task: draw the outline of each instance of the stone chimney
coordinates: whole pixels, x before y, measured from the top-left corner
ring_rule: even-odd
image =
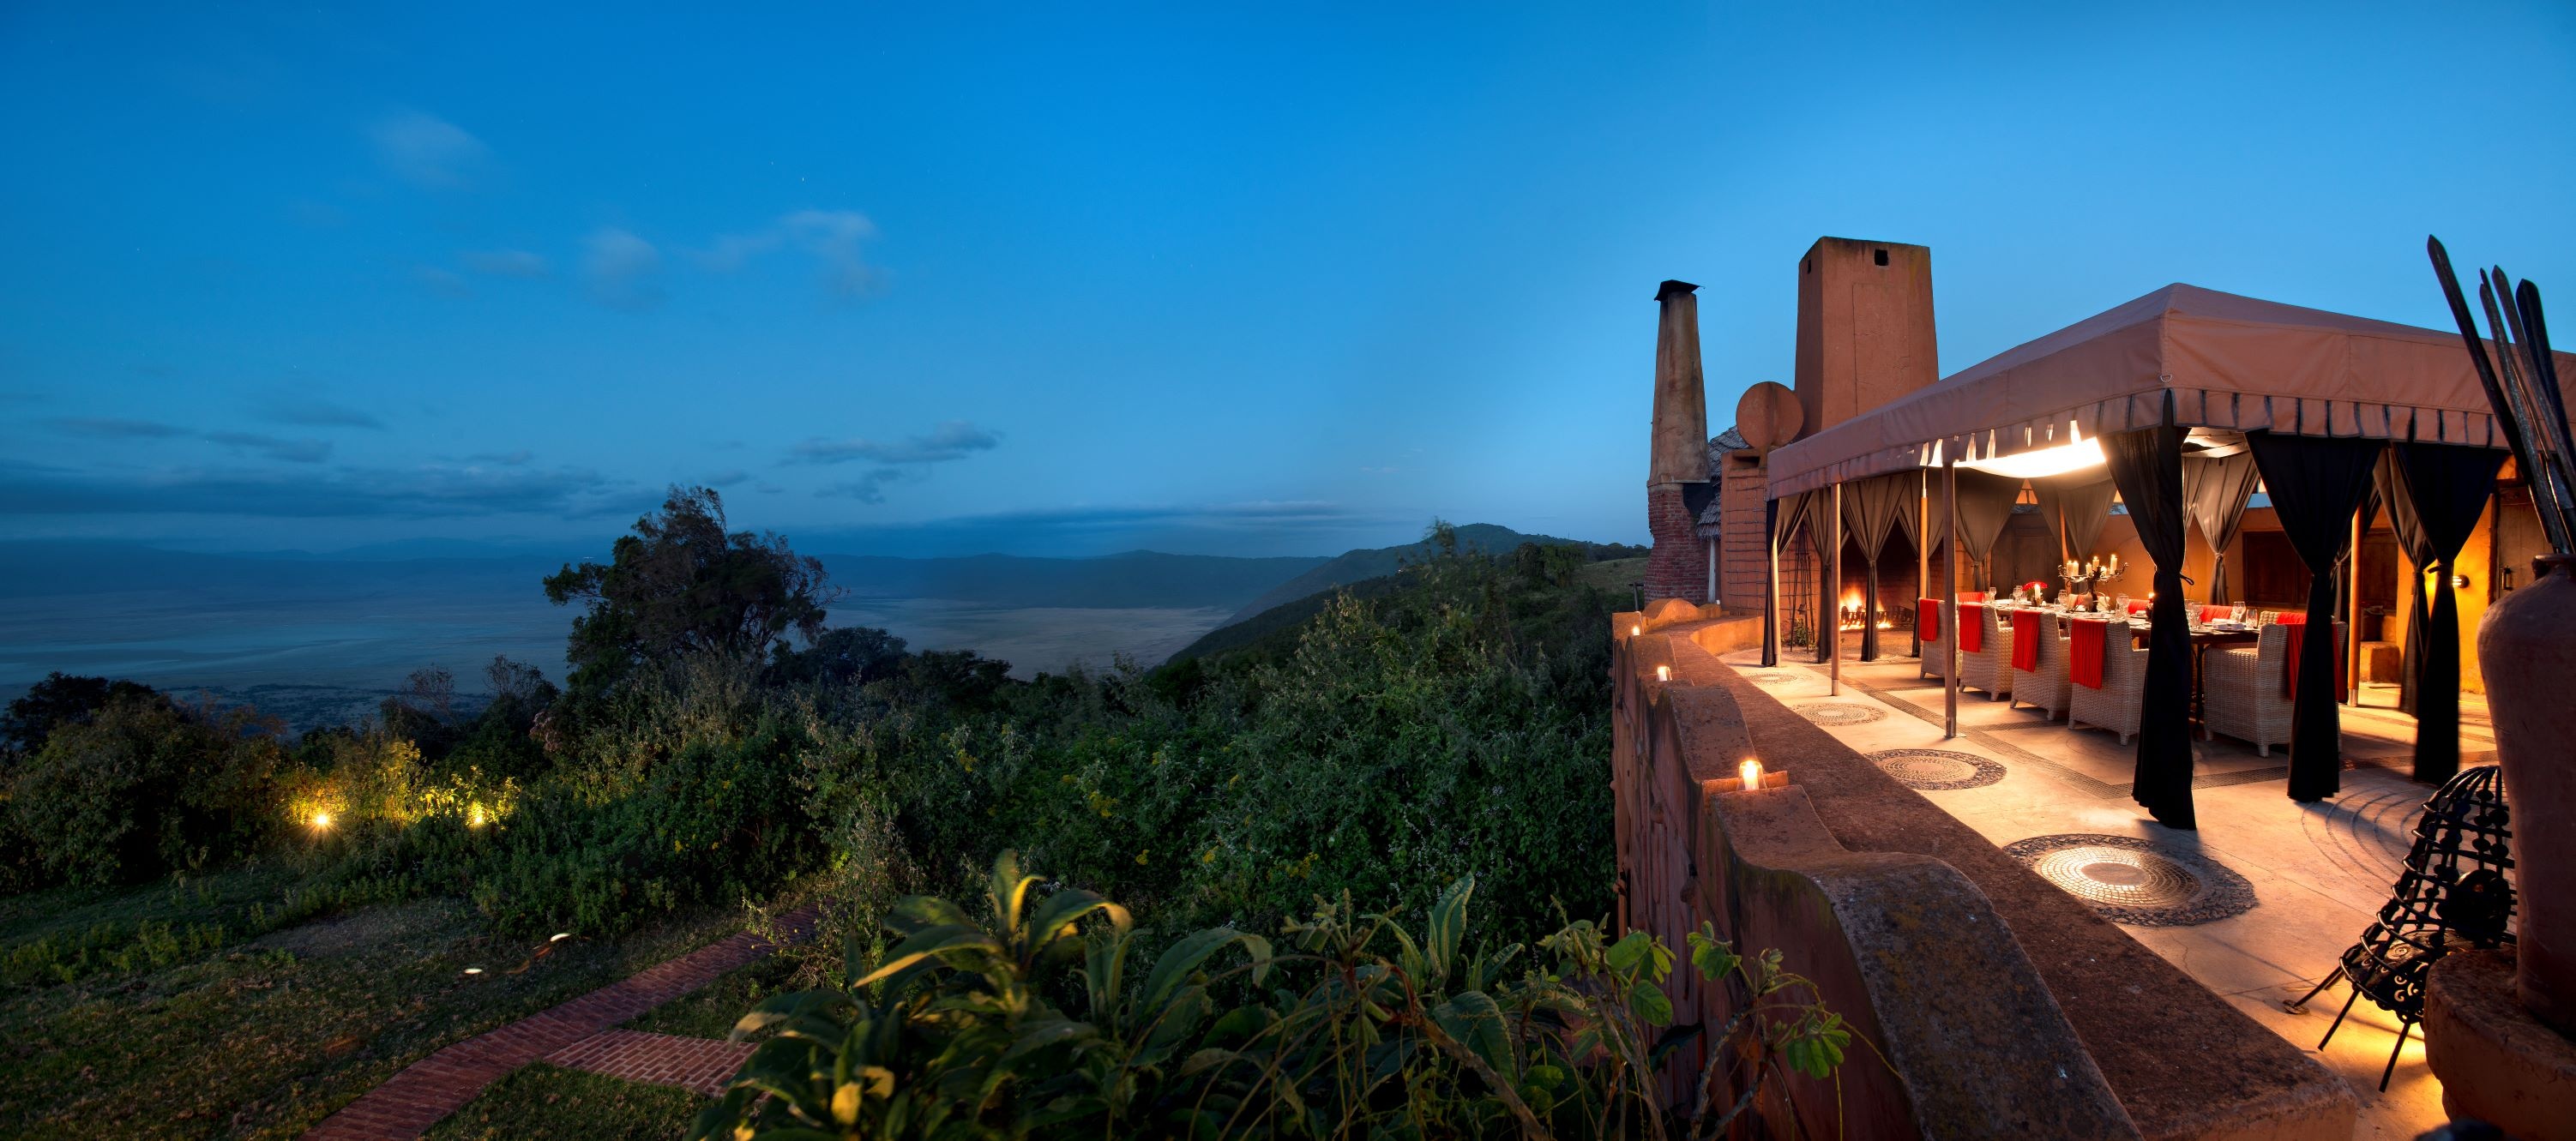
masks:
[[[1696,535],[1697,509],[1705,503],[1709,486],[1708,433],[1694,284],[1667,279],[1655,295],[1660,307],[1648,491],[1648,523],[1653,542],[1643,588],[1647,599],[1680,598],[1695,602],[1708,601],[1708,545]]]
[[[1939,379],[1929,249],[1922,246],[1827,237],[1818,239],[1799,263],[1794,389],[1804,412],[1802,438],[1935,383]]]

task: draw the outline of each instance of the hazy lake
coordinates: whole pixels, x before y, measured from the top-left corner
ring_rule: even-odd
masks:
[[[0,698],[13,697],[51,670],[124,677],[165,688],[206,689],[225,699],[249,699],[302,725],[333,718],[335,709],[363,710],[421,665],[443,664],[457,673],[459,690],[480,690],[482,668],[496,653],[539,664],[553,680],[562,679],[564,641],[571,613],[531,591],[393,591],[294,597],[236,589],[209,591],[156,589],[0,598]],[[917,649],[967,649],[1012,662],[1015,677],[1063,671],[1075,662],[1106,669],[1118,654],[1154,665],[1225,620],[1226,609],[1018,607],[931,599],[853,597],[832,607],[832,625],[883,626]]]

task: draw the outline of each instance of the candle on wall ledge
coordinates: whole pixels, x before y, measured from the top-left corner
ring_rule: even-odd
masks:
[[[1632,624],[1631,631],[1632,637],[1642,635],[1642,628],[1640,624]]]
[[[1656,670],[1658,680],[1667,682],[1671,680],[1671,667],[1668,665],[1657,665]]]
[[[1762,786],[1763,776],[1763,769],[1759,759],[1749,759],[1742,761],[1739,770],[1745,792],[1756,790]]]

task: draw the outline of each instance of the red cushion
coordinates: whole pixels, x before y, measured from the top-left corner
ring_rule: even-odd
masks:
[[[2232,607],[2223,605],[2200,606],[2198,613],[2198,621],[2204,624],[2228,617],[2232,612]]]
[[[2304,630],[2287,636],[2284,663],[2283,698],[2295,701],[2297,680],[2304,640]],[[2349,663],[2338,638],[2333,638],[2333,649],[2336,659],[2336,686],[2339,693],[2348,687]],[[2292,627],[2304,627],[2307,619],[2305,613],[2292,612],[2280,614],[2276,624]]]
[[[2109,624],[2107,620],[2079,618],[2072,623],[2069,651],[2070,675],[2076,683],[2097,689],[2103,687],[2105,649]]]
[[[2144,613],[2151,613],[2153,604],[2151,600],[2132,600],[2127,607],[2126,613],[2133,615]]]
[[[1936,642],[1940,639],[1941,623],[1941,607],[1937,600],[1926,598],[1918,599],[1917,625],[1920,632],[1920,641],[1927,643]]]
[[[2013,613],[2014,635],[2012,664],[2015,669],[2028,672],[2037,670],[2037,647],[2042,637],[2042,623],[2049,620],[2037,611],[2020,610]]]
[[[1965,602],[1960,605],[1960,648],[1962,653],[1975,653],[1982,651],[1982,636],[1985,622],[1984,605],[1980,602]]]

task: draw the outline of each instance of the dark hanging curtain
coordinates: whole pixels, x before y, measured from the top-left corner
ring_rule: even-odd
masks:
[[[2251,453],[2243,452],[2220,458],[2186,458],[2183,462],[2183,493],[2189,517],[2216,554],[2210,577],[2208,600],[2212,605],[2229,603],[2231,589],[2226,576],[2226,552],[2239,533],[2247,504],[2259,476]]]
[[[2337,591],[2334,570],[2356,513],[2368,492],[2382,442],[2375,440],[2299,436],[2264,431],[2247,434],[2249,445],[2284,534],[2312,576],[2298,665],[2288,795],[2301,802],[2321,799],[2339,791],[2340,748],[2333,616]]]
[[[1993,586],[1990,560],[1993,547],[2008,523],[2023,480],[1985,472],[1962,469],[1956,472],[1958,522],[1962,554],[1974,565],[1973,577],[1967,588],[1973,590],[1991,590]]]
[[[1845,483],[1843,498],[1845,526],[1862,557],[1864,568],[1864,613],[1859,661],[1876,661],[1879,656],[1879,587],[1878,560],[1898,517],[1914,507],[1915,474],[1907,472]]]
[[[2040,509],[2053,534],[2063,537],[2063,549],[2059,559],[2083,559],[2093,553],[2108,516],[2115,489],[2114,481],[2088,473],[2077,477],[2061,477],[2033,481]]]
[[[1918,515],[1926,505],[1923,495],[1926,488],[1925,473],[1919,470],[1893,477],[1902,481],[1900,488],[1901,503],[1896,513],[1897,527],[1917,552],[1918,568],[1927,561],[1929,550],[1921,533],[1923,520]],[[1910,653],[1919,659],[1921,655],[1921,615],[1917,614],[1910,630]],[[1930,596],[1928,576],[1918,576],[1913,596],[1917,599]]]
[[[2432,571],[2433,599],[2419,642],[2410,623],[2409,653],[2422,646],[2416,689],[2414,779],[2437,784],[2449,779],[2459,768],[2459,623],[2452,581],[2452,562],[2470,537],[2494,492],[2502,451],[2448,444],[2400,443],[2389,449],[2395,463],[2381,465],[2396,475],[2396,484],[2383,496],[2390,505],[2406,501],[2431,560],[2418,565]]]
[[[1766,500],[1766,513],[1770,521],[1772,542],[1783,561],[1793,553],[1791,543],[1802,522],[1807,499],[1804,494],[1784,499]],[[1765,612],[1765,636],[1762,665],[1767,668],[1777,666],[1783,608],[1788,600],[1780,594],[1783,583],[1773,581]]]
[[[2399,709],[2410,714],[2416,713],[2423,661],[2424,635],[2429,616],[2423,577],[2440,558],[2429,537],[2421,526],[2413,504],[2400,481],[2394,450],[2385,452],[2375,466],[2373,497],[2387,509],[2398,544],[2406,560],[2415,570],[2416,589],[2408,591],[2409,607],[2401,659]]]
[[[2149,660],[2140,713],[2138,748],[2133,778],[2133,798],[2166,827],[2196,829],[2192,792],[2193,764],[2189,725],[2191,684],[2189,639],[2182,576],[2185,547],[2181,460],[2182,429],[2166,426],[2104,435],[2101,439],[2112,476],[2154,569]]]
[[[1839,632],[1838,582],[1832,581],[1832,487],[1824,487],[1803,493],[1802,521],[1808,544],[1816,559],[1817,577],[1815,635],[1816,661],[1823,664],[1837,647]]]

